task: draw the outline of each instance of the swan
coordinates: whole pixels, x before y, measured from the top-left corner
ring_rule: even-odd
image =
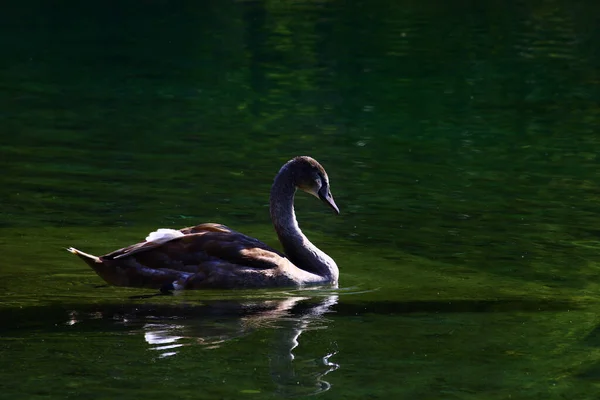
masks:
[[[339,270],[333,259],[313,244],[302,232],[297,222],[294,209],[294,199],[297,188],[317,197],[339,215],[339,210],[331,193],[329,181],[326,171],[314,158],[299,155],[283,165],[275,177],[270,194],[270,215],[274,228],[285,253],[276,250],[256,239],[235,231],[221,224],[206,223],[178,230],[161,228],[151,233],[143,241],[99,257],[88,254],[71,247],[66,250],[81,258],[103,279],[109,284],[117,286],[159,289],[163,292],[192,289],[210,289],[260,288],[313,285],[338,285]]]

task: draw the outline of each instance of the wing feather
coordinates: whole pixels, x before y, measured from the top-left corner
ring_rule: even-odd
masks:
[[[224,225],[207,223],[179,230],[185,235],[161,243],[149,242],[142,242],[117,250],[102,257],[107,260],[117,260],[133,257],[137,262],[150,268],[167,268],[189,272],[195,272],[203,269],[208,265],[224,265],[264,269],[273,268],[280,265],[285,255],[256,239],[232,230]]]

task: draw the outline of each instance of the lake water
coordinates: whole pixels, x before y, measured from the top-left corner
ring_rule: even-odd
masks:
[[[592,1],[420,1],[249,1],[55,2],[7,0],[0,18],[0,253],[0,399],[254,399],[317,395],[327,399],[596,399],[600,388],[600,159],[600,52],[599,3]],[[297,215],[306,234],[337,261],[341,271],[340,288],[189,292],[157,297],[155,291],[109,287],[82,262],[63,250],[70,245],[98,255],[138,241],[157,228],[220,222],[278,247],[269,219],[268,195],[273,176],[285,161],[296,155],[312,155],[328,170],[340,217],[309,196],[297,196]]]

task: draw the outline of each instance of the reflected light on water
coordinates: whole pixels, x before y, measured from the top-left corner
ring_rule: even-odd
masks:
[[[144,331],[145,329],[144,337],[146,342],[151,345],[157,345],[150,348],[161,352],[160,357],[163,358],[177,354],[177,352],[171,350],[181,347],[185,344],[180,343],[176,343],[181,339],[185,337],[183,336],[174,335],[175,332],[184,327],[181,325],[159,324],[149,324],[144,325]],[[172,351],[164,351],[166,350],[170,350]]]

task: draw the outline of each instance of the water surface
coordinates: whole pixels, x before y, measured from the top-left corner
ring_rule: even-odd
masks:
[[[0,169],[0,288],[4,294],[0,303],[0,398],[136,399],[141,398],[272,398],[315,395],[331,398],[480,399],[595,399],[600,379],[600,320],[598,316],[598,153],[599,94],[598,7],[595,2],[411,2],[259,1],[153,2],[53,3],[10,0],[0,18]],[[337,217],[308,195],[297,197],[297,214],[307,235],[336,260],[341,269],[340,289],[187,292],[174,296],[155,296],[153,291],[107,287],[88,267],[62,249],[70,245],[98,255],[139,240],[158,227],[178,227],[216,221],[277,246],[268,218],[268,193],[273,176],[283,162],[300,153],[314,156],[327,168],[341,216]]]

